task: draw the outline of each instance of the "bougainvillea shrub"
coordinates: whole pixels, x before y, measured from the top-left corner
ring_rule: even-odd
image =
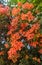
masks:
[[[0,20],[2,25],[2,20],[5,24],[5,20],[7,23],[1,28],[3,29],[0,29],[2,31],[1,34],[0,39],[4,37],[5,38],[1,41],[2,45],[2,49],[0,46],[0,60],[1,58],[0,64],[3,65],[42,65],[42,61],[41,63],[42,59],[42,34],[40,32],[41,27],[40,23],[40,19],[38,15],[38,18],[37,15],[41,12],[38,10],[36,10],[34,4],[27,2],[23,4],[20,2],[19,2],[16,7],[10,8],[7,6],[2,6],[4,5],[0,4],[0,15],[1,19]],[[3,31],[4,29],[4,33],[3,35]]]

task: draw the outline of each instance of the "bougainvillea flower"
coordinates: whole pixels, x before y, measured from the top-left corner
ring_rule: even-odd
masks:
[[[12,34],[13,31],[15,31],[17,29],[17,26],[16,25],[9,27],[10,30],[7,32],[7,35],[9,35]],[[10,28],[11,28],[11,29]]]
[[[23,10],[24,9],[28,9],[29,3],[27,1],[26,3],[22,5]]]
[[[21,25],[20,25],[22,29],[25,29],[26,26],[27,28],[28,24],[29,23],[21,23]]]
[[[13,39],[10,44],[11,44],[11,47],[16,47],[17,41]],[[15,48],[15,50],[16,50],[16,49]]]
[[[29,40],[34,38],[34,33],[30,34],[27,36],[28,41]]]
[[[21,15],[21,19],[23,20],[27,20],[27,15],[23,13]]]
[[[12,15],[16,15],[20,12],[20,8],[13,8],[12,11]]]
[[[27,39],[28,40],[30,40],[34,38],[34,33],[28,34],[30,33],[26,33],[25,36]]]
[[[20,55],[16,53],[12,52],[13,48],[11,51],[11,48],[8,52],[8,59],[13,61],[13,63],[15,63]],[[11,52],[11,55],[10,53]],[[9,54],[10,54],[10,55],[9,56]]]
[[[28,17],[28,21],[32,21],[34,18],[34,16],[33,16],[31,11],[28,11],[27,15]]]
[[[11,59],[13,55],[16,55],[17,54],[15,49],[14,48],[10,48],[8,52],[7,51],[8,55],[8,59]]]
[[[19,17],[15,17],[17,18],[12,19],[11,25],[14,26],[15,26],[19,23],[18,22]]]
[[[21,29],[20,28],[19,33],[21,36],[25,36],[26,32],[25,32]]]
[[[12,57],[12,55],[16,55],[18,50],[19,50],[23,49],[21,48],[24,47],[24,46],[22,42],[17,42],[19,41],[15,42],[13,47],[9,49],[11,50],[8,51],[8,58],[11,59]]]
[[[34,28],[31,27],[30,29],[26,31],[26,33],[27,35],[33,33],[34,32]]]
[[[31,3],[30,3],[28,8],[29,10],[35,7],[34,6],[32,3]]]
[[[24,9],[29,9],[29,10],[35,7],[34,6],[34,5],[30,3],[30,4],[27,2],[23,4],[22,7]]]
[[[23,43],[19,41],[17,44],[18,50],[21,50],[24,46],[24,44]]]
[[[20,39],[21,35],[20,37],[19,33],[14,33],[16,34],[12,34],[11,37],[12,39],[16,39],[16,40]]]
[[[32,25],[32,28],[34,28],[34,30],[38,30],[40,28],[40,24],[38,23],[36,23]]]
[[[11,48],[12,46],[15,50],[16,51],[23,49],[21,48],[24,47],[23,43],[19,41],[19,42],[15,40],[12,42],[11,43]]]

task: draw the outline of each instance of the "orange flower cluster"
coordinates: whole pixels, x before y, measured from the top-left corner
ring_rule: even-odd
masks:
[[[23,48],[21,47],[24,47],[23,43],[19,41],[16,40],[20,38],[18,34],[16,32],[16,36],[15,34],[12,34],[11,39],[11,44],[10,42],[11,46],[11,47],[9,51],[8,52],[8,59],[12,60],[14,62],[13,60],[15,59],[13,59],[15,55],[16,58],[17,56],[16,61],[17,59],[18,58],[17,55],[17,51],[19,51]]]
[[[13,49],[15,48],[11,48],[9,52],[8,50],[8,59],[12,60],[14,64],[16,62],[19,56],[19,54],[17,54],[15,50]]]
[[[39,29],[40,25],[41,24],[35,23],[37,24],[33,24],[31,28],[32,29],[27,30],[27,31],[25,35],[25,38],[26,36],[28,40],[33,39],[35,35],[33,32],[37,31]]]
[[[17,25],[19,20],[19,16],[15,17],[15,19],[12,19],[11,25],[14,26],[16,26]]]
[[[19,7],[19,5],[23,7],[20,9],[20,7],[16,8],[16,7],[12,9],[12,14],[13,16],[20,15],[20,17],[22,20],[26,20],[31,21],[35,18],[32,13],[31,11],[28,11],[26,14],[22,13],[21,14],[22,8],[25,9],[31,9],[35,6],[32,4],[27,2],[24,4],[23,4],[19,2],[18,5]]]
[[[21,23],[21,25],[20,25],[22,29],[25,29],[26,26],[27,28],[28,24],[29,23]]]
[[[34,18],[34,16],[33,16],[31,11],[28,11],[26,14],[22,13],[21,15],[21,19],[24,20],[32,21]]]
[[[23,13],[21,15],[21,19],[23,20],[27,20],[27,15]]]
[[[24,9],[28,9],[29,10],[35,7],[34,6],[32,3],[25,2],[27,3],[22,4],[21,2],[18,2],[18,7],[22,7]]]
[[[34,17],[31,12],[32,11],[28,11],[27,15],[28,19],[28,21],[32,21],[34,18]]]
[[[15,48],[10,48],[10,50],[8,52],[8,59],[12,60],[13,56],[17,54],[15,50],[13,49]]]
[[[20,12],[20,8],[13,8],[12,11],[12,15],[16,15]]]
[[[20,51],[24,46],[24,45],[21,41],[17,41],[19,38],[20,40],[21,35],[20,37],[19,33],[14,33],[16,34],[11,34],[11,44],[10,42],[11,46],[11,47],[9,51],[8,52],[8,59],[12,60],[13,62],[13,57],[17,55],[17,51]],[[17,59],[17,58],[16,57],[16,59]]]
[[[28,9],[29,10],[35,7],[34,6],[32,3],[30,3],[26,2],[26,3],[22,5],[23,10],[24,9]]]
[[[34,38],[34,33],[28,34],[27,32],[26,36],[27,40],[30,40]]]

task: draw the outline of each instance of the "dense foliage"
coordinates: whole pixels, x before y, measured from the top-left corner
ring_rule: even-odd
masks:
[[[30,2],[23,2],[25,3],[18,2],[18,3],[15,7],[11,8],[10,6],[10,8],[7,6],[3,6],[5,5],[0,4],[0,65],[42,65],[42,61],[41,63],[42,59],[42,26],[41,19],[42,21],[41,17],[42,19],[42,14],[41,9],[37,8],[38,5],[35,5],[33,0],[33,4],[32,2],[31,4],[32,1]]]

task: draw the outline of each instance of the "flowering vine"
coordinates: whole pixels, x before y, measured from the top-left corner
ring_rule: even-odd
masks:
[[[39,19],[37,19],[34,23],[34,18],[35,20],[37,13],[38,15],[38,9],[37,11],[33,9],[35,8],[34,4],[30,3],[27,2],[23,4],[20,2],[17,4],[17,7],[12,8],[11,15],[12,17],[9,25],[7,26],[8,30],[7,35],[9,39],[8,43],[10,44],[5,43],[7,44],[4,44],[5,48],[7,49],[8,47],[7,55],[8,53],[8,60],[12,60],[14,64],[15,63],[20,59],[22,59],[19,57],[23,55],[21,55],[22,51],[25,52],[23,58],[27,60],[30,59],[31,55],[32,57],[31,59],[34,61],[38,62],[40,65],[41,61],[41,60],[39,56],[37,57],[36,58],[34,53],[36,53],[29,50],[33,49],[31,50],[36,49],[37,49],[37,53],[41,55],[42,53],[42,34],[38,31],[40,30],[40,26]],[[10,12],[9,7],[7,7],[3,8],[3,5],[0,5],[0,10],[1,8],[0,13],[1,15],[5,14],[6,15],[9,17],[10,20]],[[0,52],[0,55],[5,54],[2,52]],[[27,48],[28,46],[29,44],[29,48]],[[7,10],[7,14],[6,12]],[[31,54],[30,53],[31,51]],[[25,53],[26,53],[26,54],[25,55]]]

